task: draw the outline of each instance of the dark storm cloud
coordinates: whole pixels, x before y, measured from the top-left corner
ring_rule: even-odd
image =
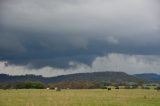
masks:
[[[2,0],[0,6],[0,48],[0,59],[8,61],[12,64],[23,65],[31,64],[31,66],[39,68],[40,67],[48,66],[57,67],[68,67],[69,62],[72,61],[81,62],[86,64],[90,64],[97,56],[101,56],[110,53],[136,54],[147,55],[145,54],[154,55],[160,55],[160,36],[159,3],[155,0],[106,0],[39,0]]]

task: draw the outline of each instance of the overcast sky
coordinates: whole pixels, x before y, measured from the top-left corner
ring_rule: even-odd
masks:
[[[64,74],[100,71],[122,71],[129,74],[142,73],[160,73],[160,4],[159,0],[0,0],[0,73],[13,74],[11,75],[32,74],[50,76],[54,76]]]

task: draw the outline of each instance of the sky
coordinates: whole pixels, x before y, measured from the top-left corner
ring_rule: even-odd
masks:
[[[47,76],[45,77],[53,76],[76,73],[88,72],[111,71],[122,71],[129,74],[146,73],[156,73],[160,74],[160,4],[160,0],[0,0],[0,73],[15,75],[33,74]]]

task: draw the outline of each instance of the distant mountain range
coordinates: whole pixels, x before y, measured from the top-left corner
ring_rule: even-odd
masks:
[[[134,76],[140,79],[149,81],[154,82],[160,82],[160,75],[159,74],[151,73],[145,73],[141,74],[135,74]]]
[[[80,73],[67,75],[63,75],[55,77],[46,77],[34,75],[30,75],[16,76],[12,76],[4,74],[0,74],[0,82],[10,82],[23,81],[28,80],[35,81],[39,81],[47,83],[61,82],[68,81],[78,81],[82,80],[91,81],[99,81],[97,82],[104,81],[113,82],[117,83],[124,82],[131,82],[148,81],[160,81],[160,75],[154,74],[141,74],[129,75],[123,72],[111,72],[107,71],[105,72],[101,72],[85,73]]]

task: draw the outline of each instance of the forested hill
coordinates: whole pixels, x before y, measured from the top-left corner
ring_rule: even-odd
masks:
[[[13,82],[29,80],[32,81],[39,81],[47,83],[59,82],[70,81],[78,81],[82,80],[91,81],[107,81],[119,83],[122,82],[137,82],[141,81],[140,79],[135,77],[136,76],[129,75],[123,72],[111,72],[105,71],[107,72],[100,72],[86,73],[82,73],[66,75],[63,75],[55,77],[46,77],[34,75],[30,75],[16,76],[12,76],[4,74],[0,74],[0,82]]]
[[[160,75],[159,74],[151,73],[144,73],[142,74],[135,74],[134,76],[138,78],[143,80],[147,80],[153,82],[160,82]]]

